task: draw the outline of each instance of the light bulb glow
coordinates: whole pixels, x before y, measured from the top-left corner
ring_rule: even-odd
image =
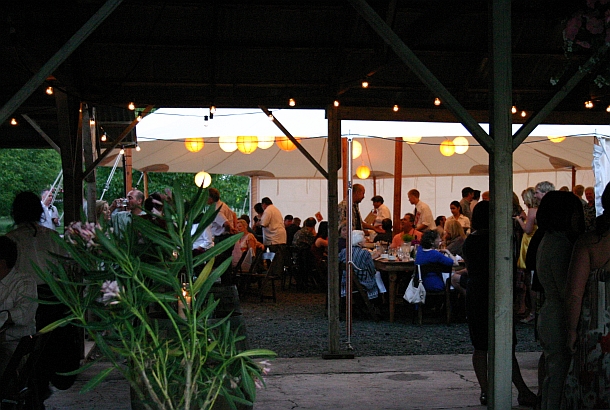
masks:
[[[441,144],[439,148],[442,155],[445,156],[452,156],[455,152],[455,146],[453,142],[449,140],[444,140]]]
[[[213,105],[211,105],[209,110],[210,112],[210,114],[212,114],[216,113],[216,107]]]
[[[245,154],[251,154],[257,149],[258,145],[258,138],[255,136],[237,136],[236,143],[237,145],[237,149],[241,152]]]
[[[100,139],[102,142],[106,142],[107,140],[107,134],[105,133],[103,134],[102,135]]]
[[[48,86],[50,87],[47,87],[45,92],[49,95],[53,95],[54,91],[53,87],[52,86]]]
[[[95,125],[95,120],[92,116],[92,118],[90,118],[90,124],[91,126]]]
[[[124,155],[125,154],[125,150],[122,148],[121,148],[119,153],[120,155]]]
[[[10,123],[11,125],[16,126],[18,124],[18,120],[17,122],[16,118],[12,117],[14,118],[11,118]]]
[[[138,153],[139,152],[141,151],[141,147],[138,145],[136,145],[135,149]]]
[[[454,138],[453,143],[455,147],[455,153],[459,154],[463,154],[468,151],[469,147],[469,143],[467,139],[468,138],[461,136],[458,137]]]
[[[218,140],[220,148],[224,151],[229,153],[234,151],[237,150],[236,137],[234,136],[221,136]]]
[[[362,165],[357,168],[356,173],[357,177],[361,179],[367,179],[370,175],[370,170],[366,165]]]
[[[441,104],[441,100],[437,97],[436,99],[435,97],[434,104],[436,106],[440,106]]]
[[[559,143],[565,140],[567,138],[564,136],[547,136],[548,139],[554,143]]]
[[[609,112],[610,114],[610,105],[608,105],[607,109],[606,107],[606,112]]]
[[[128,105],[128,109],[132,111],[136,110],[135,109],[135,105],[134,102],[130,102]]]
[[[361,87],[366,89],[367,88],[369,87],[369,83],[368,80],[363,80],[361,84]]]
[[[197,173],[194,178],[196,186],[204,188],[207,188],[211,183],[211,178],[210,174],[204,171],[200,171],[202,172]]]
[[[526,111],[521,111],[521,117],[525,118],[527,115]]]
[[[296,104],[295,100],[292,98],[290,98],[288,104],[289,106],[294,107]]]
[[[589,100],[585,102],[585,108],[590,109],[592,109],[594,106],[593,102],[590,100]]]
[[[198,137],[194,138],[187,138],[184,143],[187,150],[194,153],[198,152],[203,149],[204,145],[204,141],[202,137]]]
[[[421,141],[422,137],[420,136],[403,136],[402,138],[407,144],[412,145],[416,144]]]
[[[267,149],[273,146],[275,142],[275,137],[273,136],[259,136],[258,139],[258,148],[263,149]]]
[[[399,107],[396,103],[393,107],[393,111],[396,112],[400,111],[399,110]]]
[[[333,104],[335,108],[336,107],[339,107],[340,103],[338,100],[334,100]]]

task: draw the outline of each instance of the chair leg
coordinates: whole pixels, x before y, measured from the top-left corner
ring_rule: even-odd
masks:
[[[421,325],[422,325],[423,321],[423,304],[419,303],[418,305],[417,303],[418,311],[418,324]]]

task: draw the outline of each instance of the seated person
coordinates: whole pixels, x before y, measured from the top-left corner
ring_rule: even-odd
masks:
[[[328,221],[321,221],[318,227],[318,231],[316,235],[314,244],[311,247],[311,252],[314,258],[316,270],[317,270],[320,276],[325,275],[327,268],[328,240]]]
[[[315,218],[309,216],[304,222],[304,226],[300,230],[295,233],[292,243],[294,250],[305,249],[311,249],[311,247],[314,243],[316,234],[315,228],[316,222]]]
[[[0,375],[2,374],[17,346],[21,337],[36,334],[35,316],[38,304],[34,301],[38,298],[36,282],[33,277],[14,268],[18,256],[17,245],[12,240],[5,236],[0,236],[0,327],[1,331],[0,336]]]
[[[422,273],[422,281],[426,290],[433,292],[441,291],[445,289],[445,284],[442,276],[442,272],[451,272],[454,263],[453,259],[434,249],[438,236],[436,230],[425,232],[422,236],[421,242],[416,254],[415,265],[421,265]]]
[[[457,220],[451,219],[446,221],[445,226],[445,234],[444,236],[446,249],[454,255],[462,255],[462,247],[464,242],[466,238],[466,235],[460,223]]]
[[[372,257],[370,252],[362,247],[365,241],[364,232],[360,230],[354,230],[352,233],[352,261],[358,269],[354,268],[353,273],[367,293],[369,300],[377,299],[379,292],[375,278],[376,271]],[[346,293],[346,273],[343,269],[341,283],[341,297],[344,297]],[[346,248],[339,253],[339,261],[346,264]]]
[[[232,267],[236,267],[244,252],[249,251],[241,264],[241,271],[249,271],[252,263],[253,257],[258,249],[264,249],[264,245],[256,240],[255,236],[252,233],[248,232],[248,223],[243,219],[237,219],[237,227],[238,231],[244,234],[235,244],[232,253]]]
[[[389,243],[392,242],[392,221],[390,218],[386,218],[381,221],[381,228],[383,231],[383,233],[379,233],[375,236],[374,241],[375,242],[385,242]]]
[[[422,237],[422,232],[415,229],[414,224],[415,218],[412,213],[407,213],[401,220],[401,227],[402,231],[395,235],[390,246],[392,248],[398,249],[405,241],[403,237],[407,235],[413,238],[411,239],[420,242]]]
[[[346,221],[343,221],[339,226],[338,252],[339,251],[340,252],[344,249],[346,248],[346,236],[348,231],[347,229],[347,225]]]

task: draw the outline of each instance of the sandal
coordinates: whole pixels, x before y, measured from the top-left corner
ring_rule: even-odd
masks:
[[[534,321],[535,317],[536,316],[532,313],[530,313],[527,317],[521,320],[520,319],[520,323],[527,324],[529,324]]]

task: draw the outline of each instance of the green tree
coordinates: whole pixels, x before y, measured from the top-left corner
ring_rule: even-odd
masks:
[[[43,188],[49,188],[53,183],[57,177],[61,169],[61,159],[59,154],[55,151],[51,149],[1,149],[0,154],[0,188],[3,193],[3,199],[0,203],[0,216],[9,216],[12,202],[17,193],[24,191],[31,191],[39,195]],[[60,215],[63,208],[62,200],[63,196],[59,193],[56,205],[59,209]]]

